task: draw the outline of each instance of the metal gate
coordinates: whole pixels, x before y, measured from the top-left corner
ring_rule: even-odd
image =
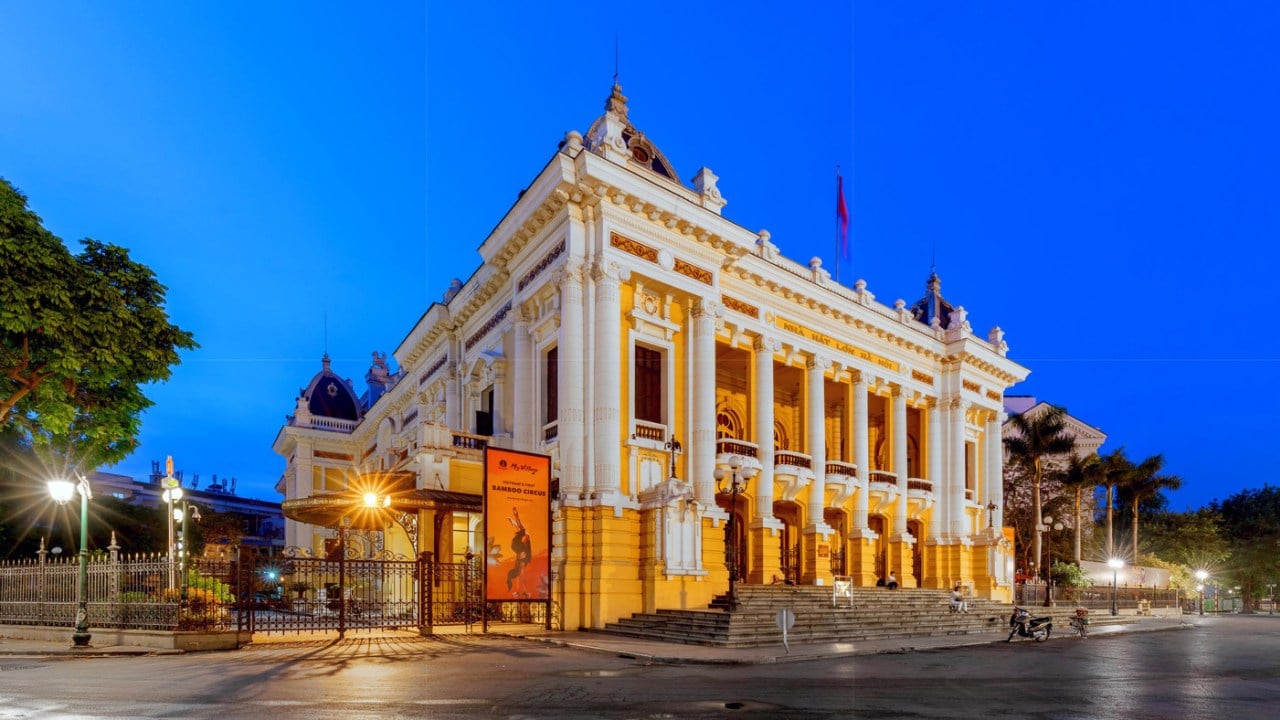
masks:
[[[340,636],[349,630],[406,629],[430,633],[434,627],[482,625],[492,623],[531,623],[552,626],[545,601],[485,602],[482,569],[478,556],[463,563],[440,563],[429,560],[320,558],[290,556],[264,559],[243,552],[234,568],[237,629],[253,633],[300,633],[337,632]]]

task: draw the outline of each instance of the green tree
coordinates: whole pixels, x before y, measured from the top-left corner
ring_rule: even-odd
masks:
[[[1004,441],[1012,462],[1020,466],[1031,474],[1033,493],[1032,515],[1031,522],[1038,527],[1042,518],[1041,495],[1041,485],[1047,471],[1046,462],[1049,458],[1068,454],[1073,451],[1075,443],[1065,426],[1066,409],[1056,406],[1048,406],[1045,410],[1030,416],[1025,413],[1014,414],[1010,419],[1012,434]],[[1040,533],[1033,533],[1033,557],[1038,564],[1041,557],[1041,542]]]
[[[1082,558],[1082,507],[1086,489],[1091,492],[1104,482],[1103,464],[1097,453],[1082,457],[1072,454],[1062,475],[1061,480],[1064,487],[1072,491],[1074,498],[1073,515],[1074,537],[1074,550],[1073,559],[1078,566]]]
[[[191,334],[170,323],[164,307],[165,289],[148,267],[132,260],[125,248],[85,238],[82,251],[74,256],[60,238],[47,230],[38,216],[27,207],[27,198],[9,183],[0,178],[0,376],[0,427],[14,425],[36,446],[49,446],[76,468],[90,468],[120,460],[135,448],[141,412],[152,404],[141,391],[144,384],[166,380],[180,360],[179,350],[197,348]]]
[[[1266,592],[1265,585],[1280,578],[1280,489],[1266,485],[1260,489],[1244,490],[1220,502],[1216,500],[1209,506],[1220,518],[1222,531],[1227,540],[1231,555],[1225,569],[1227,577],[1240,586],[1246,612],[1255,610],[1258,596]]]
[[[1191,570],[1209,570],[1220,566],[1230,555],[1227,539],[1220,528],[1221,519],[1218,514],[1208,507],[1182,512],[1152,512],[1144,519],[1148,546],[1155,555],[1163,560],[1187,567]]]
[[[1130,508],[1130,516],[1134,562],[1138,560],[1139,537],[1138,533],[1140,510],[1144,503],[1150,503],[1158,506],[1162,504],[1161,491],[1166,490],[1177,490],[1183,482],[1179,476],[1160,474],[1164,461],[1161,453],[1147,458],[1132,468],[1119,488],[1122,500]]]

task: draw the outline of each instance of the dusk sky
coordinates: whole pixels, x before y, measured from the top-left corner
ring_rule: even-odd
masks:
[[[478,246],[573,128],[583,132],[602,111],[615,71],[615,33],[631,120],[665,153],[686,185],[704,164],[719,176],[726,217],[751,230],[768,229],[784,254],[804,264],[815,255],[835,271],[835,171],[841,166],[851,215],[852,263],[841,262],[841,282],[863,279],[881,303],[919,299],[935,262],[946,299],[965,308],[979,338],[999,324],[1015,359],[1032,373],[1010,392],[1056,403],[1109,435],[1103,453],[1123,445],[1135,461],[1158,452],[1186,485],[1171,497],[1176,510],[1277,481],[1269,432],[1280,353],[1274,318],[1280,217],[1280,4],[1256,2],[989,3],[637,3],[613,6],[482,3],[56,2],[0,4],[0,64],[6,71],[0,110],[0,174],[28,195],[31,207],[77,252],[84,236],[125,246],[167,285],[169,316],[199,341],[167,383],[151,387],[139,451],[112,471],[142,477],[168,454],[189,478],[236,477],[239,495],[279,500],[272,488],[285,466],[271,443],[327,348],[336,371],[362,389],[372,350],[391,354],[433,300],[478,268]]]

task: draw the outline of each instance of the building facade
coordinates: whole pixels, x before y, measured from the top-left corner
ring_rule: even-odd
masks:
[[[783,257],[766,231],[751,232],[725,218],[716,175],[704,166],[686,187],[662,152],[630,122],[626,100],[615,84],[604,112],[585,133],[569,132],[558,150],[479,248],[482,266],[428,309],[394,353],[395,373],[376,354],[361,397],[324,362],[274,442],[287,465],[279,484],[288,518],[315,519],[295,509],[391,483],[399,493],[380,540],[386,550],[451,559],[484,552],[478,513],[483,449],[489,445],[551,455],[555,486],[551,590],[567,628],[597,627],[633,612],[704,606],[728,587],[730,555],[743,582],[830,585],[837,574],[866,587],[892,570],[902,585],[947,588],[961,582],[980,595],[1009,600],[1013,581],[1011,544],[1001,521],[1003,393],[1029,372],[1010,358],[999,327],[980,337],[971,328],[964,309],[944,301],[936,274],[918,303],[883,305],[860,280],[852,289],[835,283],[817,258],[805,266]],[[286,542],[317,555],[333,542],[334,528],[289,522]]]

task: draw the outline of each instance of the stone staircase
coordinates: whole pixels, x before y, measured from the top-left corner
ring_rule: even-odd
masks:
[[[1012,606],[983,599],[971,599],[967,614],[950,612],[948,590],[916,589],[854,588],[854,608],[848,608],[848,598],[842,598],[843,606],[832,607],[832,588],[817,586],[773,586],[739,585],[737,610],[730,610],[727,595],[717,596],[706,610],[659,610],[654,613],[639,613],[607,625],[601,632],[668,642],[733,647],[780,644],[783,636],[775,621],[779,610],[787,607],[795,613],[795,623],[788,633],[789,643],[820,643],[969,634],[1008,630]],[[1052,615],[1055,635],[1072,632],[1068,623],[1075,609],[1071,605],[1051,608],[1027,607],[1033,616]],[[1091,616],[1094,625],[1131,620],[1107,617],[1095,611]]]

